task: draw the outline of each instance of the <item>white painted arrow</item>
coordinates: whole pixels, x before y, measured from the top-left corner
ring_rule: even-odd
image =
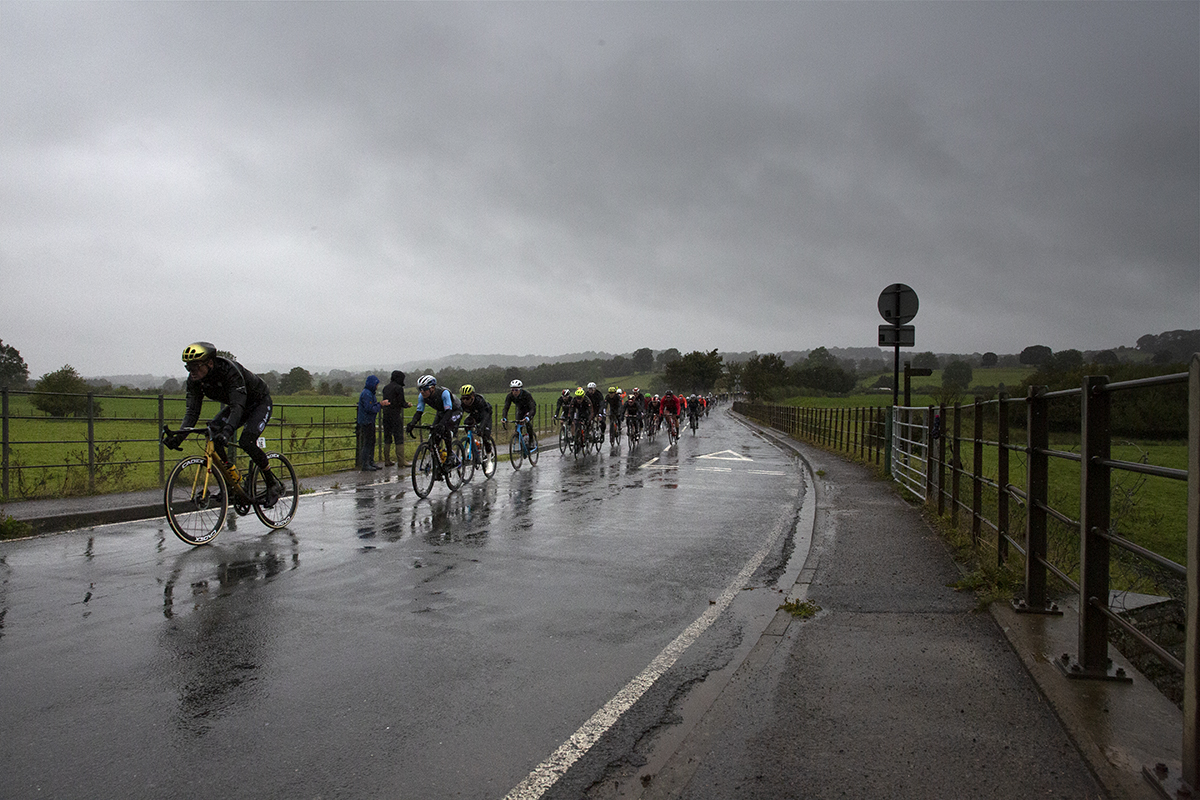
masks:
[[[701,459],[736,460],[739,461],[752,461],[754,460],[730,450],[725,450],[715,453],[695,457]]]

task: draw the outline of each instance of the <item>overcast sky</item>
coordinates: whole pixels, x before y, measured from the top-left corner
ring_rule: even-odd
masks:
[[[910,284],[920,296],[916,351],[1013,353],[1031,344],[1083,350],[1134,344],[1140,335],[1200,326],[1200,2],[1137,2],[57,3],[4,1],[0,12],[0,339],[21,351],[34,378],[70,362],[83,374],[183,374],[178,355],[190,340],[211,340],[253,368],[381,366],[461,352],[553,355],[589,349],[625,354],[638,348],[769,352],[876,344],[879,292],[894,282]]]

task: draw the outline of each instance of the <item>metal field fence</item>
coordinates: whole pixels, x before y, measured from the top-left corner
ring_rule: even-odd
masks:
[[[890,409],[881,407],[827,408],[754,404],[743,401],[734,401],[733,411],[785,432],[794,438],[807,440],[826,448],[844,452],[864,460],[879,464],[885,452],[888,441],[886,430]]]
[[[1065,679],[1130,680],[1109,658],[1110,641],[1184,711],[1182,775],[1173,777],[1159,768],[1146,769],[1146,777],[1167,793],[1176,785],[1200,786],[1200,461],[1200,355],[1196,355],[1188,372],[1114,383],[1102,376],[1085,377],[1079,387],[1053,392],[1042,386],[1031,387],[1027,396],[941,406],[889,408],[881,422],[867,409],[805,409],[737,404],[735,410],[807,441],[862,457],[865,445],[882,449],[883,470],[904,489],[972,538],[980,552],[992,551],[996,565],[1023,572],[1023,587],[1012,605],[1017,612],[1056,615],[1063,597],[1075,596],[1079,611],[1077,652],[1055,660]],[[1120,421],[1138,404],[1186,418],[1186,439],[1149,439],[1123,431]],[[865,416],[873,422],[866,426],[849,422]]]
[[[154,488],[163,485],[166,474],[181,455],[164,447],[160,441],[163,424],[176,428],[184,413],[185,399],[180,395],[54,394],[57,401],[68,401],[77,411],[73,416],[51,416],[34,406],[38,391],[2,390],[0,394],[0,503],[51,497],[80,496]],[[342,403],[275,403],[264,436],[267,448],[285,454],[302,478],[354,468],[357,448],[356,401],[354,397]],[[540,434],[554,428],[552,407],[540,402],[533,422]],[[499,419],[502,402],[493,405],[493,429],[498,441],[503,434]],[[382,414],[377,415],[376,458],[383,454]]]
[[[3,439],[0,461],[0,490],[4,501],[96,494],[162,486],[166,472],[181,455],[161,445],[161,432],[164,424],[176,427],[184,412],[183,397],[160,395],[125,395],[90,393],[83,395],[55,395],[59,398],[75,399],[78,412],[75,416],[50,416],[37,410],[33,402],[39,393],[31,391],[5,390],[0,393],[0,423]],[[280,451],[290,459],[301,476],[320,474],[346,468],[355,462],[355,407],[347,404],[276,404],[264,434],[268,449]]]

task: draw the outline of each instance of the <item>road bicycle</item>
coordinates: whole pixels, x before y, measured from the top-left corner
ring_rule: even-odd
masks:
[[[448,446],[445,437],[433,434],[427,441],[424,437],[424,430],[432,431],[432,425],[416,425],[413,429],[422,431],[421,441],[414,454],[411,469],[413,489],[419,497],[424,498],[431,493],[434,483],[438,480],[444,480],[448,488],[452,492],[458,489],[465,481],[465,471],[467,467],[466,453],[462,442],[451,441]]]
[[[279,452],[266,452],[271,472],[282,485],[282,491],[274,501],[268,496],[266,481],[257,464],[252,461],[244,477],[234,463],[226,461],[220,454],[207,427],[190,427],[172,431],[164,424],[163,435],[202,433],[205,437],[204,454],[185,458],[176,464],[167,478],[164,489],[164,506],[168,524],[179,539],[193,547],[211,543],[223,528],[231,502],[238,516],[245,516],[252,510],[262,523],[273,530],[286,527],[294,517],[298,502],[299,488],[294,469],[288,459]],[[182,450],[181,446],[170,449]]]
[[[571,430],[566,419],[563,417],[558,434],[558,445],[561,454],[565,454],[570,445],[571,439]]]
[[[575,417],[569,421],[568,447],[577,459],[581,453],[585,455],[590,444],[589,437],[590,424],[587,420]]]
[[[641,427],[639,418],[632,415],[626,415],[626,423],[629,446],[629,452],[633,452],[637,445],[641,435]]]
[[[699,413],[695,411],[689,411],[689,425],[694,437],[698,428]]]
[[[609,431],[609,442],[614,450],[620,449],[623,433],[622,420],[618,414],[610,414]]]
[[[605,439],[605,428],[604,417],[597,415],[593,419],[589,435],[588,443],[598,455],[603,447]]]
[[[664,414],[667,423],[668,443],[668,447],[673,446],[678,440],[679,436],[678,419],[677,415],[668,414]]]
[[[517,420],[515,424],[515,430],[511,438],[509,446],[510,461],[515,469],[519,469],[527,458],[531,466],[537,464],[539,452],[536,434],[531,427],[528,420]],[[507,423],[505,427],[507,431]]]
[[[465,430],[465,436],[460,440],[465,453],[464,476],[464,483],[470,482],[477,468],[483,472],[485,479],[490,479],[495,473],[497,462],[497,455],[494,441],[490,435],[484,434],[476,436],[473,425],[466,425]]]
[[[653,443],[654,438],[657,434],[661,420],[661,416],[651,410],[647,415],[647,419],[645,427],[645,432],[648,443]]]

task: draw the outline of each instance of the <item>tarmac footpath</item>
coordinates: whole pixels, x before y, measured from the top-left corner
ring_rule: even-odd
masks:
[[[798,453],[816,477],[813,546],[788,598],[813,603],[821,609],[810,619],[797,619],[781,609],[705,715],[636,796],[646,800],[878,798],[924,800],[935,798],[1153,798],[1160,796],[1141,774],[1143,766],[1179,753],[1180,712],[1138,674],[1132,684],[1071,681],[1056,673],[1050,653],[1072,652],[1077,622],[1069,608],[1063,617],[1017,616],[998,603],[991,613],[978,610],[975,595],[950,588],[962,576],[947,548],[914,506],[861,465],[748,422],[758,433]],[[1114,661],[1137,673],[1113,650]]]

